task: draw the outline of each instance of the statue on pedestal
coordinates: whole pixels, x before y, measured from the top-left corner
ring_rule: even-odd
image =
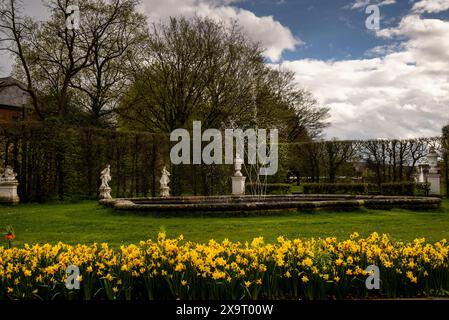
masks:
[[[100,199],[112,199],[112,196],[110,195],[111,189],[108,184],[111,180],[110,169],[110,165],[108,164],[106,168],[101,171],[100,180],[101,178],[101,185],[99,189],[100,193]]]
[[[237,152],[234,162],[235,171],[234,176],[236,176],[241,177],[242,175],[241,170],[243,162],[244,162],[243,159],[242,160],[240,156]]]
[[[162,173],[160,181],[161,186],[160,189],[160,196],[165,198],[170,196],[170,188],[168,187],[168,183],[170,182],[169,176],[170,178],[170,173],[167,171],[165,165],[162,170]]]
[[[243,176],[241,172],[242,165],[244,162],[243,160],[237,152],[236,157],[234,160],[234,166],[235,172],[233,176],[231,177],[232,181],[232,194],[235,196],[240,196],[245,194],[245,183],[246,177]]]
[[[429,194],[431,195],[435,195],[440,196],[441,191],[440,188],[440,174],[438,164],[438,154],[435,149],[434,147],[430,147],[429,152],[427,156],[427,161],[430,168],[426,178],[428,184],[429,182],[430,186],[430,190]]]
[[[6,167],[0,177],[0,181],[3,182],[17,182],[16,178],[17,176],[17,174],[16,174],[11,166],[6,166]]]
[[[1,172],[0,177],[0,203],[4,203],[15,204],[19,203],[20,200],[17,193],[18,182],[16,176],[17,178],[17,174],[13,171],[15,170],[10,166],[6,166],[6,168]]]

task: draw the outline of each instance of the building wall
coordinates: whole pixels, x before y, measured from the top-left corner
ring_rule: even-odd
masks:
[[[6,122],[17,121],[22,119],[22,112],[20,111],[12,110],[8,110],[2,109],[0,106],[0,122]]]

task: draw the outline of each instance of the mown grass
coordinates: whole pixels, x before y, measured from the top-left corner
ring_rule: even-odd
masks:
[[[430,211],[415,211],[398,209],[388,210],[368,210],[302,213],[292,213],[280,216],[226,217],[156,217],[117,213],[111,209],[103,208],[93,201],[70,204],[24,204],[17,206],[0,206],[0,229],[9,224],[14,227],[17,237],[14,241],[15,246],[25,243],[56,243],[60,241],[70,244],[100,242],[107,242],[116,247],[122,244],[134,243],[150,238],[154,239],[161,230],[165,230],[170,238],[183,234],[187,240],[206,242],[210,239],[222,240],[226,238],[235,241],[248,241],[257,236],[263,236],[267,242],[272,242],[281,235],[291,238],[302,238],[335,236],[346,239],[354,230],[364,236],[374,232],[389,234],[395,240],[410,241],[417,237],[424,237],[432,242],[449,237],[449,201],[445,200],[440,210]],[[3,235],[0,239],[0,246],[6,244]]]

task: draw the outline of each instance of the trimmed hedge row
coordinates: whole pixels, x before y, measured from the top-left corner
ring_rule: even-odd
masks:
[[[286,183],[268,183],[260,187],[264,189],[266,194],[286,194],[290,193],[291,185]],[[256,188],[256,185],[252,183],[248,183],[246,185],[247,192],[248,194],[252,193],[250,191],[254,188]]]
[[[159,188],[159,180],[160,168],[165,164],[164,157],[168,154],[169,138],[165,136],[142,132],[124,132],[106,129],[82,128],[59,125],[54,123],[36,122],[26,122],[22,123],[0,123],[0,166],[11,165],[16,172],[19,183],[18,191],[21,202],[43,202],[57,200],[67,200],[96,199],[100,183],[99,174],[106,165],[110,163],[112,180],[110,184],[113,191],[113,197],[156,195]]]
[[[370,191],[374,191],[374,185],[366,183],[307,183],[303,185],[304,194],[347,194],[366,195]],[[416,183],[412,182],[397,182],[393,183],[385,183],[381,184],[380,189],[376,186],[377,191],[378,189],[382,195],[392,195],[411,196],[415,195]]]
[[[304,194],[368,194],[368,183],[307,183],[303,185]]]
[[[106,165],[110,163],[112,180],[110,184],[113,197],[134,197],[157,196],[160,188],[159,178],[162,167],[166,165],[171,173],[170,189],[172,195],[191,194],[222,194],[231,191],[230,182],[231,166],[207,165],[194,166],[190,165],[172,165],[169,158],[171,142],[168,135],[143,132],[124,131],[86,127],[77,127],[44,122],[28,122],[6,123],[0,122],[0,167],[13,166],[19,182],[18,191],[21,202],[46,202],[58,200],[65,201],[91,199],[97,199],[100,182],[99,175]]]
[[[381,184],[381,193],[385,195],[394,195],[411,196],[415,195],[415,191],[416,183],[412,182],[395,182],[393,183],[385,183]]]

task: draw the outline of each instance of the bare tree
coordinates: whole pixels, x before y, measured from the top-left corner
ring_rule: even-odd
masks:
[[[330,183],[335,183],[337,174],[342,165],[353,160],[356,153],[356,143],[352,141],[338,141],[334,140],[332,141],[327,141],[323,143],[323,147],[324,151],[323,156],[323,161],[325,165]]]
[[[408,152],[408,168],[406,176],[406,180],[411,180],[415,171],[416,166],[422,158],[423,159],[427,154],[429,143],[429,139],[417,139],[409,140],[407,144]]]
[[[415,172],[416,166],[426,155],[429,147],[435,138],[421,138],[419,139],[397,140],[376,140],[366,141],[362,143],[362,153],[370,168],[374,171],[376,178],[378,184],[388,181],[408,181],[412,179]]]
[[[40,119],[44,119],[44,116],[39,107],[38,98],[32,75],[30,68],[30,63],[25,52],[30,45],[29,40],[33,32],[37,27],[36,23],[22,14],[23,6],[22,1],[14,0],[10,0],[8,1],[2,1],[0,8],[0,33],[2,36],[0,39],[0,51],[5,51],[11,54],[22,67],[24,82],[13,82],[0,84],[0,86],[18,86],[30,96],[35,113]]]

